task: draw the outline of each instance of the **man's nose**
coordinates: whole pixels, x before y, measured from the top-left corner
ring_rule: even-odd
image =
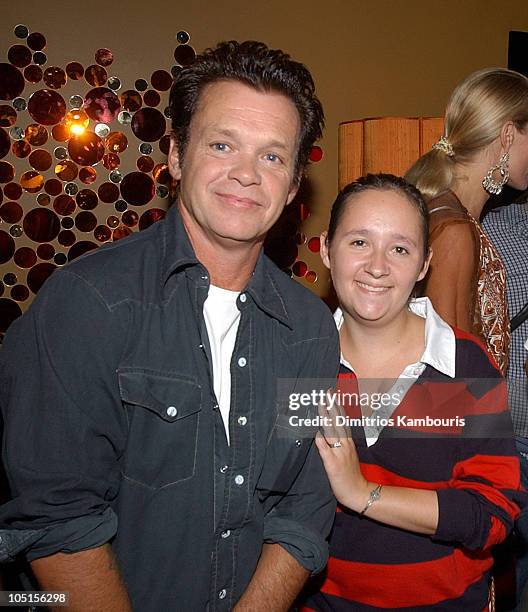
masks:
[[[229,172],[228,177],[237,181],[243,186],[249,186],[253,184],[260,184],[261,178],[258,166],[258,161],[252,154],[239,154],[234,161]]]

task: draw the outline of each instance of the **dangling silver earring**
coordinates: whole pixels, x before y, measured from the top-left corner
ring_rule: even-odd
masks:
[[[501,157],[498,164],[491,167],[487,174],[485,176],[482,182],[483,188],[489,193],[493,195],[497,195],[501,193],[502,189],[509,179],[509,153],[504,153]],[[500,178],[497,180],[494,179],[494,173],[496,172],[500,173]]]

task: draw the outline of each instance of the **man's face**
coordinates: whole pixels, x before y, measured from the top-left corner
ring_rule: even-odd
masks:
[[[205,240],[211,244],[262,243],[266,233],[279,217],[285,205],[291,202],[297,191],[295,166],[300,126],[299,114],[292,101],[279,93],[263,93],[237,81],[220,81],[207,86],[202,92],[190,125],[188,142],[183,161],[180,166],[177,143],[172,141],[169,156],[169,168],[173,177],[180,181],[179,205],[184,223],[193,243]]]

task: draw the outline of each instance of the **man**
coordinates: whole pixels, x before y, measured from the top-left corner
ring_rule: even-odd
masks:
[[[179,183],[178,205],[169,210],[166,219],[143,232],[91,254],[56,272],[39,294],[30,310],[9,329],[0,357],[0,401],[5,421],[5,462],[13,497],[0,514],[3,557],[10,558],[24,550],[42,589],[69,591],[71,610],[287,610],[308,576],[324,568],[327,553],[325,538],[331,526],[335,506],[313,440],[286,436],[280,425],[278,379],[335,378],[338,365],[338,341],[330,313],[318,299],[279,271],[261,252],[267,231],[294,197],[313,142],[321,133],[323,114],[308,70],[285,55],[256,42],[229,42],[207,51],[177,76],[170,97],[174,133],[168,161],[171,174]]]
[[[509,315],[512,320],[521,311],[528,301],[528,268],[526,264],[528,257],[528,204],[525,197],[514,203],[490,210],[483,220],[483,227],[498,250],[506,268],[506,280]],[[528,488],[528,380],[525,369],[526,355],[524,348],[524,342],[528,333],[528,322],[524,322],[512,332],[510,347],[510,361],[507,377],[510,405],[521,469],[521,480],[524,487]],[[526,609],[520,601],[521,594],[528,581],[528,508],[523,510],[516,523],[516,531],[519,538],[519,553],[517,559],[517,594],[519,611]]]

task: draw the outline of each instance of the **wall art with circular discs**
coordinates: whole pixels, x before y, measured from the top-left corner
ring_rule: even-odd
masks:
[[[166,162],[170,139],[169,92],[174,75],[196,58],[189,34],[183,30],[176,33],[175,64],[168,70],[156,68],[149,74],[139,74],[133,83],[123,83],[113,68],[114,56],[109,48],[98,48],[88,62],[66,59],[62,65],[49,65],[46,54],[46,36],[21,24],[15,26],[5,62],[0,62],[0,342],[10,324],[24,311],[47,278],[59,267],[106,242],[119,240],[163,218],[171,200],[172,184]],[[318,275],[298,258],[298,249],[302,244],[312,251],[318,250],[317,238],[308,239],[300,230],[300,224],[309,214],[307,207],[298,200],[287,209],[280,222],[270,234],[266,248],[278,265],[292,275],[314,284]],[[322,158],[322,150],[315,146],[310,157],[314,163]]]

